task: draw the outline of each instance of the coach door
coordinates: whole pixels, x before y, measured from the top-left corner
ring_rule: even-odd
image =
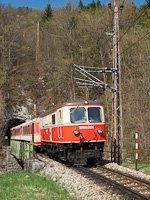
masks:
[[[62,114],[60,109],[57,113],[57,125],[58,137],[59,139],[63,139],[62,126],[62,121],[61,123],[62,119]]]
[[[32,123],[31,133],[32,135],[32,141],[34,144],[34,123]]]

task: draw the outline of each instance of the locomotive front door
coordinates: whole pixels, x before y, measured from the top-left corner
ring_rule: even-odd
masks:
[[[61,110],[60,109],[57,113],[57,129],[58,135],[58,139],[63,139],[62,126],[61,120],[62,120]]]
[[[49,132],[50,130],[50,141],[52,141],[52,128],[50,128]]]

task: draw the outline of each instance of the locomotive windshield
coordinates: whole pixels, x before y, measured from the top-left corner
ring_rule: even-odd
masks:
[[[73,107],[75,108],[71,108],[70,111],[70,118],[72,123],[86,122],[87,121],[86,114],[86,109],[83,107]]]
[[[101,122],[100,111],[100,107],[89,107],[88,110],[88,118],[89,122]]]

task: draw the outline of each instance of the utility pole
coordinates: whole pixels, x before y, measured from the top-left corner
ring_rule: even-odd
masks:
[[[39,58],[39,19],[37,22],[37,35],[36,48],[36,62],[38,62]]]
[[[119,12],[118,4],[118,0],[114,0],[114,26],[113,45],[113,68],[115,68],[118,70],[113,73],[113,78],[114,88],[117,88],[117,90],[113,93],[112,98],[112,120],[111,139],[111,159],[112,161],[120,163],[123,157],[123,139],[122,120],[122,105],[121,86],[121,74],[120,57],[119,38],[119,23],[118,10]]]
[[[34,104],[34,118],[38,117],[37,116],[36,105],[36,104]]]

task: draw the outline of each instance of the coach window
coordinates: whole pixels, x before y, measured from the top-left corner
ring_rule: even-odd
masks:
[[[100,107],[89,107],[88,110],[88,118],[89,122],[101,122],[101,111]]]
[[[55,124],[55,114],[53,114],[52,117],[52,124]]]
[[[73,107],[75,108],[71,108],[70,111],[70,115],[71,123],[75,123],[86,122],[87,120],[86,113],[86,109],[83,107]]]
[[[29,134],[31,135],[32,134],[31,131],[31,124],[29,127]]]

